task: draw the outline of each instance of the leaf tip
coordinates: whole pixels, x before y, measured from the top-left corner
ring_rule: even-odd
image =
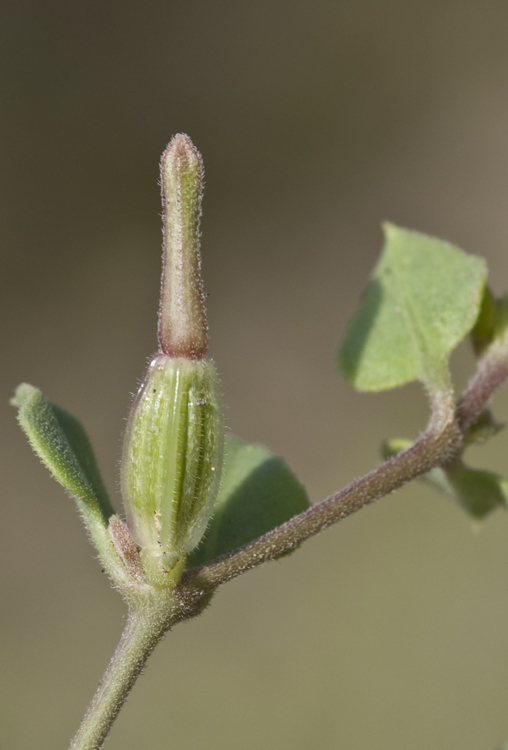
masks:
[[[399,229],[396,225],[385,220],[382,224],[382,228],[384,235],[387,240],[395,236]]]
[[[10,405],[14,407],[19,409],[26,405],[30,400],[38,391],[38,389],[31,385],[26,383],[21,383],[16,389],[13,397],[9,401]]]

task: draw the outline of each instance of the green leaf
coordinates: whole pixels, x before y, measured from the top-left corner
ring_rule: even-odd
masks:
[[[493,340],[496,324],[497,303],[490,289],[486,285],[483,295],[478,317],[470,334],[474,350],[477,356],[480,356]]]
[[[458,504],[476,519],[480,520],[497,507],[508,507],[508,483],[500,476],[494,473],[470,468],[460,461],[456,461],[452,466],[438,467],[420,477],[422,481]],[[383,451],[385,458],[392,457],[411,446],[411,441],[403,440],[392,440],[385,445]]]
[[[496,299],[486,286],[483,296],[480,311],[475,324],[471,332],[471,339],[476,356],[481,356],[487,348],[496,342],[502,342],[508,323],[508,294]]]
[[[188,567],[202,565],[243,545],[270,531],[294,516],[308,509],[310,505],[305,489],[282,458],[273,455],[263,446],[245,443],[234,437],[227,437],[225,449],[225,460],[220,488],[211,522],[202,543],[189,557]]]
[[[100,515],[105,523],[114,512],[110,502],[99,471],[90,441],[83,427],[77,419],[59,407],[52,404],[45,399],[40,390],[28,384],[22,384],[17,389],[11,403],[18,408],[18,421],[25,432],[33,449],[54,477],[76,500],[79,508],[86,520]]]
[[[503,430],[505,425],[496,421],[493,415],[489,409],[485,409],[467,429],[463,437],[463,442],[465,446],[477,444],[483,444]]]
[[[382,454],[384,461],[394,457],[403,451],[408,449],[414,443],[410,440],[406,439],[392,439],[385,442],[382,446]]]
[[[350,322],[338,353],[339,368],[346,381],[361,391],[378,391],[390,389],[419,379],[432,389],[447,382],[447,361],[451,352],[471,330],[478,316],[487,274],[485,260],[465,253],[450,244],[428,236],[386,224],[384,249],[356,313]]]
[[[477,519],[481,519],[497,507],[507,507],[508,501],[508,483],[500,476],[492,472],[472,469],[462,464],[446,471],[442,469],[434,469],[433,472],[440,472],[444,475],[441,479],[443,486],[442,491],[464,508],[471,515]]]

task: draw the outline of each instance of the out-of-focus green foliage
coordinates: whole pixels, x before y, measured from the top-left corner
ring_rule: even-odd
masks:
[[[243,442],[237,438],[229,436],[226,442],[223,477],[213,516],[202,543],[189,557],[189,566],[200,565],[247,543],[278,526],[309,507],[309,502],[306,491],[284,460],[272,454],[263,446]]]

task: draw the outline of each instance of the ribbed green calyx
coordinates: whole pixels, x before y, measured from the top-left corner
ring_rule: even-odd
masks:
[[[224,430],[221,397],[215,368],[210,361],[172,358],[160,353],[152,361],[131,408],[125,437],[121,476],[122,490],[128,523],[135,541],[143,548],[152,548],[153,554],[159,554],[163,567],[171,567],[183,556],[196,547],[204,533],[214,506],[222,465]]]

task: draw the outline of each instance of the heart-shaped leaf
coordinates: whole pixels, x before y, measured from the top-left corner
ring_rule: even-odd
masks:
[[[487,274],[485,260],[465,253],[448,243],[386,223],[384,229],[386,238],[383,253],[375,269],[356,313],[350,322],[338,353],[339,368],[346,381],[361,391],[380,391],[393,388],[420,379],[432,390],[440,387],[447,382],[448,373],[447,364],[450,353],[471,330],[479,314]]]

